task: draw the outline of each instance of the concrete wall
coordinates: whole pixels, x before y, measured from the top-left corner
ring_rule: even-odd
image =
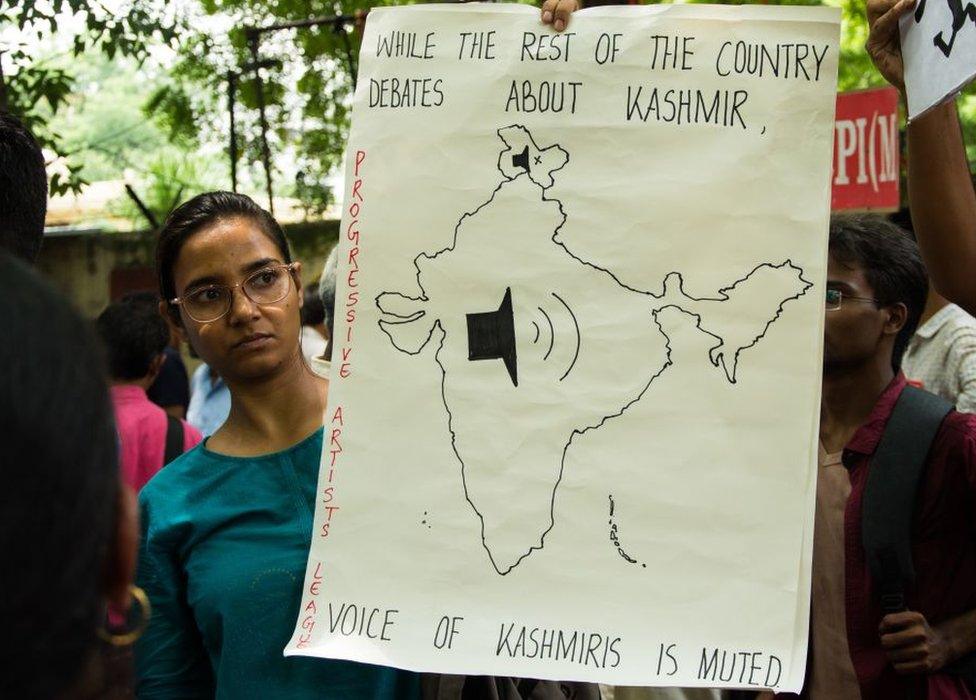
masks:
[[[151,265],[152,241],[147,236],[111,234],[88,234],[77,236],[62,236],[45,239],[37,263],[38,269],[62,291],[68,298],[72,299],[81,313],[88,317],[96,317],[110,301],[110,287],[113,270]]]
[[[95,318],[115,295],[139,286],[154,289],[152,273],[155,240],[151,233],[144,232],[131,234],[105,233],[89,233],[45,238],[37,263],[38,269],[74,302],[84,316]],[[337,240],[338,221],[324,221],[285,227],[294,258],[303,263],[303,281],[308,282],[316,280],[321,272],[325,258]]]

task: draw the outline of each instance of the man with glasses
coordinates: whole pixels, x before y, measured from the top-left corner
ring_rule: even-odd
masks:
[[[863,502],[869,472],[892,411],[907,383],[899,364],[926,302],[927,278],[916,244],[905,232],[878,216],[833,218],[830,227],[820,439],[813,561],[810,668],[804,696],[812,699],[971,698],[961,676],[949,673],[946,667],[976,649],[976,481],[976,416],[950,411],[939,428],[928,454],[916,496],[911,546],[915,570],[915,585],[906,591],[906,610],[885,614],[862,541]]]

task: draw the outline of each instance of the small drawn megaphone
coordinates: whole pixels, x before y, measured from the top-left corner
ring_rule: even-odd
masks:
[[[522,167],[527,173],[530,172],[528,146],[526,145],[521,153],[512,156],[512,163],[513,167]]]
[[[468,357],[469,361],[501,359],[504,363],[514,386],[518,387],[516,350],[511,288],[507,288],[500,306],[497,311],[466,314],[469,352]]]

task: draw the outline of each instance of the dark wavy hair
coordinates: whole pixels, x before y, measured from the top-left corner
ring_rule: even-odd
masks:
[[[17,119],[8,113],[0,111],[0,246],[28,262],[34,262],[41,247],[47,207],[47,181],[44,158],[40,146],[29,130]]]
[[[857,265],[862,269],[878,300],[882,306],[901,303],[907,307],[907,320],[895,340],[892,361],[893,368],[897,371],[900,367],[903,354],[917,327],[926,302],[928,290],[928,278],[917,244],[908,232],[881,216],[870,214],[846,214],[833,216],[830,223],[829,240],[830,255],[840,263]]]
[[[158,306],[123,301],[110,304],[100,315],[96,321],[96,328],[103,343],[107,358],[109,375],[116,380],[140,380],[149,373],[152,361],[163,353],[169,341],[170,331],[166,321],[159,313]]]
[[[158,237],[156,248],[156,271],[161,297],[167,301],[177,297],[173,275],[173,267],[185,242],[195,233],[222,220],[237,218],[245,218],[255,223],[263,233],[273,241],[287,264],[292,262],[289,245],[281,227],[271,214],[262,208],[246,195],[223,191],[215,191],[198,195],[182,204],[169,215]],[[169,306],[173,319],[179,322],[179,314],[176,307]]]
[[[0,419],[4,436],[0,443],[0,467],[3,477],[3,494],[0,498],[0,552],[4,552],[0,580],[0,646],[3,652],[0,696],[7,698],[48,698],[69,695],[99,644],[95,631],[104,623],[105,567],[114,542],[120,482],[116,433],[101,355],[92,329],[50,285],[20,261],[0,251],[0,308],[5,324],[5,342],[0,343]]]

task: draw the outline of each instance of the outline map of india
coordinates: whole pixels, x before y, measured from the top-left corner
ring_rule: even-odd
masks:
[[[546,196],[570,156],[559,144],[540,149],[525,126],[511,125],[496,131],[503,145],[497,163],[502,182],[477,208],[460,216],[451,246],[415,257],[417,288],[408,293],[384,292],[375,299],[382,316],[378,323],[396,350],[416,356],[429,346],[441,371],[440,391],[447,417],[447,432],[459,464],[465,498],[480,522],[482,544],[496,573],[506,575],[543,543],[555,524],[554,508],[567,454],[577,437],[598,429],[639,401],[672,362],[670,341],[657,317],[664,309],[676,309],[711,339],[709,358],[724,380],[735,384],[740,354],[761,343],[788,303],[804,295],[813,286],[791,260],[764,261],[738,275],[711,296],[694,298],[684,291],[682,274],[675,270],[644,290],[625,285],[613,272],[578,256],[561,240],[560,230],[567,218],[563,202]],[[619,351],[623,338],[631,351]]]

